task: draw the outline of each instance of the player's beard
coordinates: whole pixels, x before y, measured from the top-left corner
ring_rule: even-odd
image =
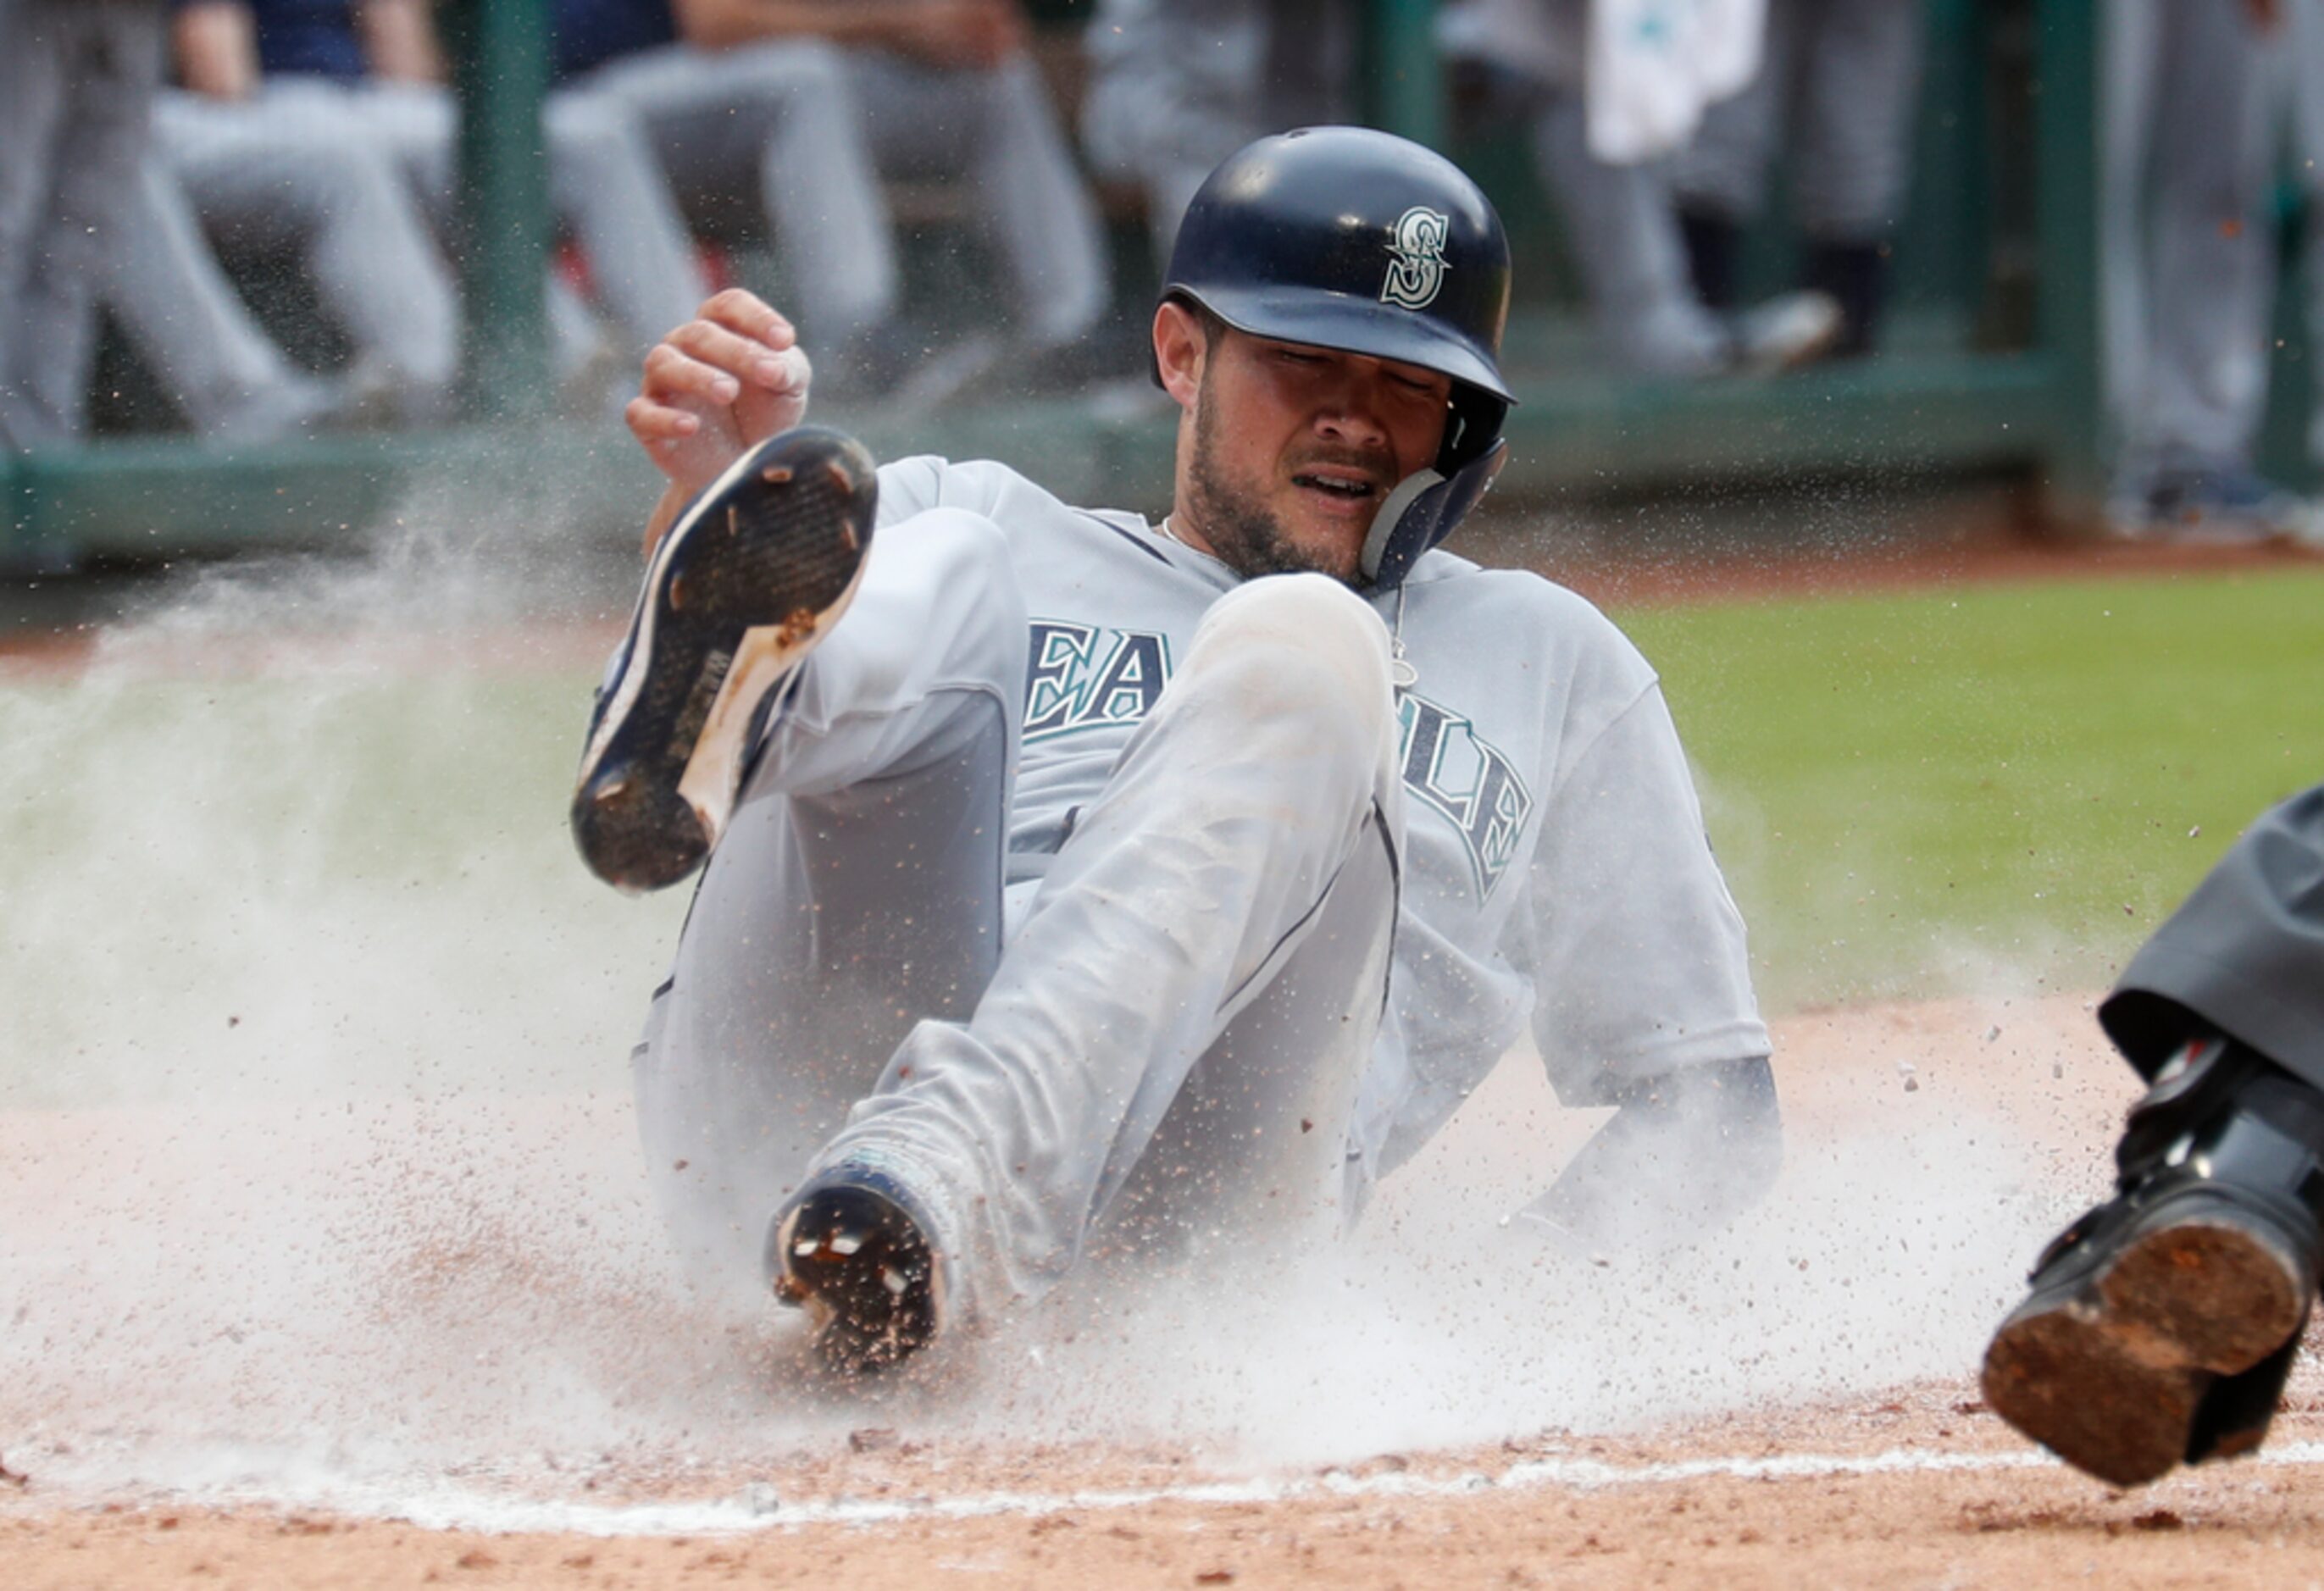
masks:
[[[1216,557],[1246,579],[1270,574],[1314,572],[1353,586],[1355,570],[1333,566],[1321,554],[1300,546],[1290,538],[1278,519],[1257,501],[1257,493],[1224,479],[1217,464],[1215,407],[1209,400],[1209,372],[1205,371],[1195,415],[1194,455],[1190,464],[1188,516]]]

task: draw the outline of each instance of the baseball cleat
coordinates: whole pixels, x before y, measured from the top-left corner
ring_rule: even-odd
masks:
[[[2117,1196],[2068,1228],[2036,1261],[2028,1298],[2003,1321],[1986,1353],[1981,1381],[1987,1402],[2005,1421],[2080,1469],[2119,1487],[2152,1482],[2177,1465],[2247,1453],[2264,1438],[2316,1293],[2320,1247],[2316,1209],[2324,1194],[2324,1172],[2310,1139],[2321,1119],[2313,1092],[2237,1046],[2215,1039],[2190,1044],[2134,1114],[2122,1149]]]
[[[765,1264],[778,1300],[807,1310],[815,1326],[816,1349],[829,1368],[844,1376],[868,1375],[892,1369],[932,1343],[938,1332],[945,1291],[942,1265],[922,1223],[910,1211],[908,1195],[889,1177],[862,1168],[843,1167],[810,1183],[770,1234]]]
[[[859,443],[834,430],[803,426],[766,440],[740,458],[684,511],[654,550],[626,639],[598,701],[580,768],[570,818],[577,846],[593,872],[625,890],[651,890],[679,881],[695,869],[715,843],[732,811],[758,706],[846,610],[859,584],[872,533],[876,500],[875,464]]]
[[[2070,1229],[2049,1275],[2037,1271],[2033,1294],[2000,1327],[1985,1357],[1982,1389],[1992,1409],[2013,1426],[2082,1470],[2119,1487],[2153,1481],[2181,1462],[2233,1455],[2256,1446],[2273,1412],[2272,1396],[2255,1426],[2218,1432],[2205,1416],[2207,1399],[2292,1342],[2304,1323],[2309,1287],[2292,1242],[2269,1218],[2205,1190],[2191,1189],[2173,1204],[2139,1213],[2113,1234]],[[2118,1211],[2108,1205],[2091,1217],[2094,1229]]]

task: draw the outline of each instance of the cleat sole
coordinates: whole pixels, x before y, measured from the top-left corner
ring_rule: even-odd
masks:
[[[570,818],[577,846],[594,872],[624,890],[651,890],[677,882],[698,866],[723,830],[739,778],[751,717],[765,696],[844,612],[861,580],[876,502],[875,466],[861,446],[835,432],[803,427],[770,439],[740,459],[665,536],[644,583],[624,661],[585,754]]]
[[[2305,1270],[2288,1247],[2264,1229],[2226,1215],[2182,1219],[2135,1235],[2118,1254],[2064,1296],[2034,1295],[2001,1326],[1987,1351],[1981,1381],[1988,1405],[2011,1425],[2084,1471],[2120,1487],[2151,1482],[2187,1458],[2200,1406],[2217,1380],[2248,1370],[2281,1348],[2304,1320],[2307,1294]]]
[[[788,1218],[774,1246],[788,1258],[772,1283],[778,1300],[804,1308],[813,1322],[816,1352],[827,1368],[843,1377],[862,1377],[893,1369],[933,1342],[940,1305],[936,1265],[921,1233],[892,1202],[854,1191],[834,1191],[813,1196]]]

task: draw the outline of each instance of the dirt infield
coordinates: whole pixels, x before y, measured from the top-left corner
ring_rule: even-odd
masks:
[[[1445,1347],[1483,1362],[1471,1377],[1413,1361],[1425,1396],[1361,1360],[1247,1413],[1165,1396],[1282,1329],[1265,1321],[1190,1370],[1139,1378],[1102,1348],[1064,1348],[1047,1371],[995,1349],[967,1387],[862,1402],[801,1388],[781,1323],[711,1349],[737,1363],[708,1371],[627,1271],[560,1277],[564,1198],[618,1204],[628,1127],[620,1099],[469,1101],[457,1122],[358,1106],[244,1108],[198,1120],[59,1111],[0,1117],[0,1203],[31,1216],[60,1263],[60,1296],[19,1301],[12,1330],[49,1333],[55,1373],[0,1390],[0,1564],[12,1588],[156,1584],[666,1586],[742,1581],[841,1587],[909,1583],[1448,1586],[2014,1582],[2088,1575],[2104,1583],[2187,1585],[2324,1572],[2324,1422],[2310,1364],[2266,1456],[2117,1494],[2029,1451],[1978,1403],[1970,1367],[2020,1265],[2058,1216],[2103,1182],[2102,1153],[2131,1085],[2077,998],[1996,998],[1799,1014],[1776,1031],[1793,1150],[1782,1186],[1736,1241],[1668,1258],[1553,1255],[1479,1313],[1531,1312],[1532,1323],[1445,1315]],[[1507,1067],[1367,1227],[1441,1286],[1495,1274],[1435,1265],[1412,1237],[1454,1173],[1490,1182],[1557,1117],[1536,1072]],[[263,1319],[263,1288],[236,1299],[239,1326],[213,1329],[199,1294],[243,1288],[217,1265],[265,1265],[243,1242],[318,1174],[345,1186],[347,1206],[306,1223],[295,1313],[316,1309],[308,1289],[350,1285],[342,1314],[299,1326]],[[599,1417],[541,1416],[534,1394],[565,1370],[567,1317],[587,1317],[598,1376],[676,1411],[612,1439]],[[106,1299],[103,1270],[143,1229],[193,1297]],[[374,1233],[393,1283],[356,1289],[324,1258],[353,1216]],[[280,1147],[281,1165],[223,1190],[217,1158],[244,1133]],[[424,1180],[435,1161],[465,1192],[383,1208],[371,1190]],[[1125,1329],[1134,1356],[1185,1348],[1150,1324]],[[368,1164],[333,1140],[333,1119],[362,1122]],[[1388,1425],[1367,1424],[1364,1402],[1402,1406]],[[1393,1288],[1348,1309],[1397,1307]]]

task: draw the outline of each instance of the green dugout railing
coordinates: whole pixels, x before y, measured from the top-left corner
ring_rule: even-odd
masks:
[[[2052,512],[2074,518],[2094,507],[2100,478],[2096,273],[2096,9],[2084,0],[1932,0],[1932,46],[1914,218],[1900,244],[1897,328],[1880,358],[1766,381],[1629,383],[1590,373],[1568,274],[1555,262],[1554,218],[1525,162],[1508,149],[1455,149],[1496,194],[1520,248],[1520,298],[1504,360],[1518,394],[1504,497],[1632,494],[1867,472],[1919,479],[1994,474],[2025,483]],[[62,567],[85,557],[164,558],[254,545],[327,545],[404,513],[562,517],[579,533],[628,531],[651,494],[655,478],[616,424],[553,419],[542,287],[552,234],[537,114],[545,85],[544,0],[453,0],[442,12],[461,75],[468,356],[466,423],[443,433],[359,435],[230,451],[180,435],[104,437],[74,450],[0,458],[0,561],[16,568]],[[1070,398],[967,405],[896,426],[874,413],[821,416],[859,430],[878,455],[925,451],[1006,458],[1073,499],[1158,504],[1167,481],[1172,436],[1166,414],[1106,414]],[[1366,52],[1371,120],[1443,147],[1448,109],[1429,39],[1434,0],[1371,0]],[[1089,0],[1053,0],[1037,11],[1072,21]]]

